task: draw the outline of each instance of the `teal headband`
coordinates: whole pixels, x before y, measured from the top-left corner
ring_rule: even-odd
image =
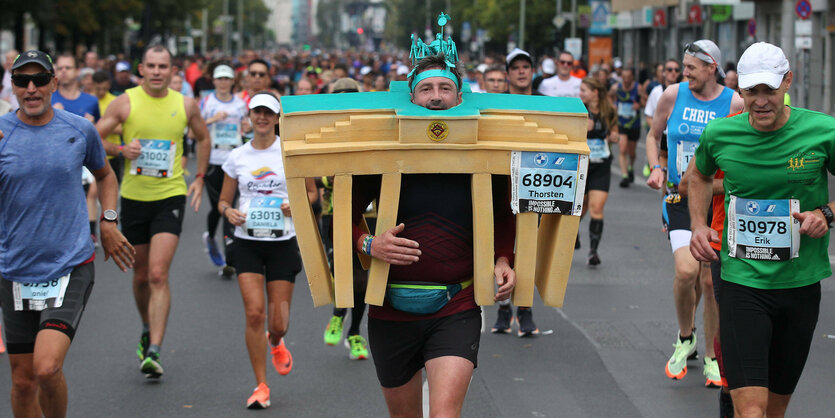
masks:
[[[438,68],[424,71],[414,76],[414,78],[411,87],[411,92],[414,92],[415,87],[423,80],[428,78],[435,77],[444,77],[452,80],[458,90],[460,91],[460,86],[457,77],[453,74],[447,69],[436,69]]]

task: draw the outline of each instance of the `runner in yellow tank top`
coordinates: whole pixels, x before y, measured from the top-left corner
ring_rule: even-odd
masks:
[[[192,196],[191,205],[196,212],[199,208],[204,184],[203,177],[208,167],[209,147],[209,134],[196,102],[168,88],[172,75],[171,54],[164,46],[157,45],[147,48],[138,69],[143,77],[142,85],[128,90],[113,101],[97,125],[98,132],[104,139],[121,123],[126,145],[121,146],[103,140],[104,147],[108,154],[124,156],[126,163],[121,192],[121,211],[122,232],[136,249],[133,283],[135,300],[143,323],[143,330],[137,351],[141,362],[140,369],[148,378],[159,378],[163,373],[159,354],[166,327],[170,304],[168,273],[179,239],[187,196]],[[198,142],[196,178],[187,189],[181,163],[183,147],[183,132],[188,125]]]

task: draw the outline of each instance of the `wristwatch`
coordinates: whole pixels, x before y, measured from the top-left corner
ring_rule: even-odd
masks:
[[[111,209],[107,209],[109,210],[104,210],[100,219],[104,221],[118,223],[118,215],[116,211]]]
[[[829,206],[825,204],[818,207],[817,209],[821,210],[825,218],[827,223],[830,228],[832,227],[833,218],[835,218],[835,216],[833,212]]]

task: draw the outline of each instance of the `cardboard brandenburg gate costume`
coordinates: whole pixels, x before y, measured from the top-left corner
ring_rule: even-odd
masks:
[[[337,307],[353,307],[352,254],[357,246],[352,242],[351,205],[352,175],[383,175],[375,233],[380,234],[396,225],[402,174],[439,173],[468,173],[472,175],[474,270],[475,301],[480,305],[494,304],[494,242],[491,174],[511,175],[512,207],[516,217],[515,271],[518,278],[512,301],[518,306],[532,306],[535,285],[545,305],[562,307],[582,208],[589,149],[586,144],[587,111],[579,99],[520,95],[472,93],[464,82],[462,104],[444,111],[429,110],[411,103],[408,82],[392,82],[390,92],[328,94],[281,97],[280,135],[289,196],[301,254],[315,307],[334,302]],[[313,213],[307,200],[305,177],[334,176],[333,213],[334,276],[333,280]],[[382,305],[385,298],[389,263],[360,254],[364,268],[370,267],[366,299],[369,304]],[[429,46],[413,39],[412,64],[429,54],[444,53],[452,66],[458,60],[454,42],[442,35],[448,16],[441,14],[442,32]]]

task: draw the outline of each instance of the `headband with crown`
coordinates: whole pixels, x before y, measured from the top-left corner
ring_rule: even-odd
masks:
[[[443,55],[445,59],[446,68],[440,69],[436,69],[424,71],[414,77],[411,87],[412,91],[417,84],[425,78],[441,76],[451,79],[460,90],[457,78],[451,69],[456,67],[458,60],[457,48],[455,43],[449,35],[445,41],[443,38],[444,27],[451,19],[447,14],[441,13],[438,18],[438,24],[441,28],[441,32],[437,34],[435,39],[431,43],[427,45],[418,37],[413,34],[411,36],[412,43],[410,53],[410,57],[413,68],[409,74],[409,78],[413,76],[415,70],[414,68],[419,61],[429,56],[436,55]]]

